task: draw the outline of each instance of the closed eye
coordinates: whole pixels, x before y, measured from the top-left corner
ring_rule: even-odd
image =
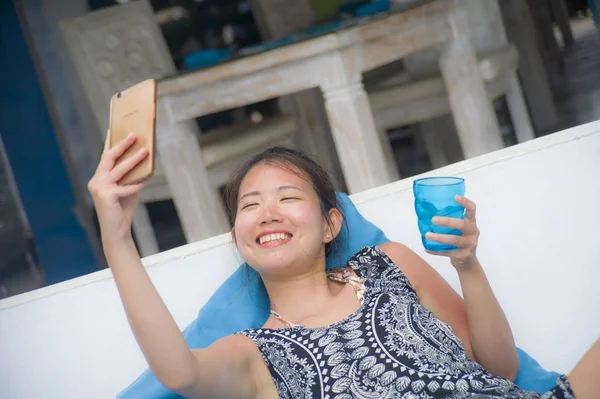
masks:
[[[241,209],[243,210],[251,207],[254,206],[258,205],[258,203],[247,203],[249,204],[245,204]]]
[[[299,200],[299,198],[295,197],[285,197],[280,200],[282,201],[295,200]]]

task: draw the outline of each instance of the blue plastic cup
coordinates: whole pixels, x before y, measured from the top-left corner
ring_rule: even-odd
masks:
[[[440,216],[463,219],[465,214],[465,208],[455,201],[455,195],[464,196],[465,192],[465,184],[464,179],[456,177],[432,177],[428,178],[416,179],[413,184],[413,189],[415,200],[415,209],[418,219],[418,225],[424,247],[428,250],[432,251],[441,252],[451,251],[457,249],[454,245],[443,244],[426,239],[426,233],[431,232],[441,234],[445,234],[462,235],[462,231],[432,224],[432,219],[436,216]]]

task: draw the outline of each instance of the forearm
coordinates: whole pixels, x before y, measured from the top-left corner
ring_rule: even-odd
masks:
[[[471,344],[477,361],[493,374],[514,380],[519,367],[516,349],[511,329],[504,313],[493,292],[479,261],[470,267],[459,270],[459,277],[466,307]]]
[[[123,240],[103,239],[104,252],[112,272],[131,327],[141,349],[145,356],[151,369],[157,378],[167,387],[175,390],[184,388],[194,383],[196,376],[196,360],[186,343],[175,322],[154,286],[141,262],[139,255],[132,239],[129,237]]]

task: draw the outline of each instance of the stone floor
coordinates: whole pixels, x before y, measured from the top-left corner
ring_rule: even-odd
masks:
[[[573,47],[563,49],[563,60],[551,68],[551,83],[560,123],[551,131],[553,132],[600,119],[600,35],[595,30],[590,18],[572,21],[573,31],[576,41]],[[401,172],[404,177],[427,171],[431,166],[424,148],[413,128],[409,127],[392,133],[394,148]],[[42,274],[25,262],[22,267],[0,276],[0,298],[17,294],[41,287],[44,283]],[[168,212],[156,212],[168,216],[163,218],[158,215],[153,218],[159,234],[159,241],[162,251],[182,244],[183,236],[174,214],[171,204],[167,204]],[[552,132],[538,132],[540,135]]]

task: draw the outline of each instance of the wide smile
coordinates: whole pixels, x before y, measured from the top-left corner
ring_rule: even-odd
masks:
[[[272,247],[282,245],[290,241],[292,234],[285,232],[278,231],[280,232],[267,232],[263,233],[257,237],[256,242],[260,247]]]

